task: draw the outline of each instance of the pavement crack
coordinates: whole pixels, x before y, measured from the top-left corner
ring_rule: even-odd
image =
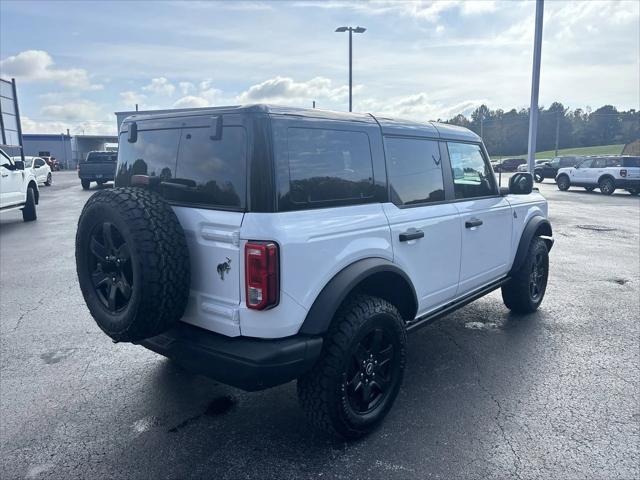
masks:
[[[36,305],[30,308],[25,310],[18,318],[12,330],[12,333],[17,331],[19,328],[21,324],[23,319],[28,315],[34,312],[40,308],[41,306],[42,308],[44,301],[49,297],[42,297],[41,299],[37,301]]]
[[[514,467],[513,476],[519,479],[521,478],[520,473],[521,458],[516,451],[507,434],[501,421],[502,411],[502,407],[499,401],[495,396],[482,382],[482,373],[479,362],[474,353],[464,348],[449,331],[443,330],[443,332],[447,337],[458,349],[472,360],[475,372],[476,382],[479,388],[493,401],[497,408],[496,414],[493,418],[495,423],[500,431],[501,436],[511,451],[513,458],[513,465]]]

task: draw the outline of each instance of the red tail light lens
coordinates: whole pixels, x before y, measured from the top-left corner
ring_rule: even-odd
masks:
[[[620,172],[620,176],[622,177],[626,177],[627,175],[627,170],[625,169],[621,169]]]
[[[246,302],[248,308],[259,310],[263,310],[277,305],[279,300],[279,254],[277,245],[272,242],[248,242],[245,246],[245,280]]]

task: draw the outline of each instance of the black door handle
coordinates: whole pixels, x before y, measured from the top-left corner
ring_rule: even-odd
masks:
[[[400,242],[403,242],[417,239],[425,237],[424,236],[424,232],[421,230],[419,230],[412,228],[408,230],[399,234],[399,238]]]
[[[467,228],[471,228],[480,226],[483,224],[482,220],[476,219],[472,219],[470,220],[465,222],[465,227]]]

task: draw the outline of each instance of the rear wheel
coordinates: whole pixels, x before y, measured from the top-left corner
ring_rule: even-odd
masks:
[[[81,180],[82,189],[87,190],[90,188],[90,183],[92,183],[88,180]]]
[[[513,273],[510,281],[502,287],[502,297],[505,304],[510,310],[519,313],[530,313],[535,311],[541,303],[545,295],[549,271],[548,250],[545,241],[539,237],[535,237],[531,242],[526,258],[522,265],[517,271]]]
[[[327,334],[320,358],[312,369],[298,380],[297,389],[301,405],[310,421],[317,427],[345,438],[358,438],[368,433],[380,423],[389,411],[398,393],[403,377],[406,353],[406,334],[403,320],[397,309],[386,300],[365,295],[357,295],[347,302],[336,315]]]
[[[564,191],[568,190],[570,187],[570,181],[567,175],[560,175],[556,180],[557,186],[559,190]]]
[[[600,180],[598,185],[601,192],[602,193],[606,195],[610,195],[614,193],[615,189],[615,183],[614,183],[613,179],[607,177]]]
[[[45,186],[51,186],[52,184],[52,175],[53,174],[49,173],[45,182]]]
[[[28,187],[27,192],[25,205],[22,209],[23,220],[24,222],[35,221],[37,218],[35,198],[35,191],[33,187]]]

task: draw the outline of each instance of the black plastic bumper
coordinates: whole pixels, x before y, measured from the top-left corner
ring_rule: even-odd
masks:
[[[640,179],[617,179],[616,178],[615,183],[616,188],[631,189],[639,189],[640,187]]]
[[[226,384],[249,391],[260,390],[285,383],[298,377],[310,369],[320,354],[323,338],[314,336],[296,336],[278,339],[260,339],[245,337],[229,337],[218,334],[181,322],[178,326],[158,336],[143,340],[139,344],[155,352],[170,358],[189,370],[205,375]]]

